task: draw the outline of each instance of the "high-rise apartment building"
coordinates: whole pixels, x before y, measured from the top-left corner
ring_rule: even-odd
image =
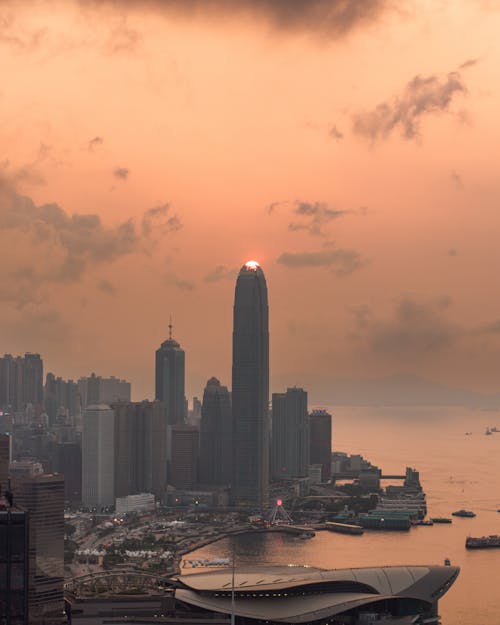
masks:
[[[58,442],[55,447],[55,452],[54,469],[60,474],[64,475],[65,495],[64,493],[65,501],[73,505],[77,505],[81,504],[82,498],[82,452],[80,444],[76,442]]]
[[[238,505],[266,507],[268,503],[269,477],[269,346],[267,286],[263,270],[256,261],[249,261],[243,266],[238,275],[235,292],[233,327],[232,407],[233,421],[233,465],[232,498],[234,504]]]
[[[44,391],[44,402],[45,410],[48,416],[49,425],[53,425],[58,419],[63,418],[72,417],[80,415],[81,406],[80,405],[80,395],[77,383],[72,380],[64,380],[60,377],[55,377],[53,373],[47,373]]]
[[[31,403],[33,406],[42,407],[43,403],[43,362],[39,354],[27,353],[24,358],[24,400],[25,404]]]
[[[166,492],[167,480],[167,428],[165,416],[165,407],[163,402],[144,402],[124,402],[113,404],[115,428],[114,432],[115,476],[115,497],[123,497],[143,493],[153,493],[158,500],[163,500]]]
[[[81,404],[82,408],[92,405],[105,404],[109,405],[116,402],[130,402],[131,398],[131,386],[129,382],[112,376],[108,378],[104,378],[93,373],[89,376],[78,379],[78,389],[81,400]]]
[[[227,387],[221,385],[218,379],[212,377],[207,383],[204,392],[201,410],[200,435],[200,483],[211,485],[229,485],[231,481],[232,465],[232,415],[230,394]]]
[[[103,404],[89,405],[84,411],[83,420],[82,445],[82,501],[85,506],[92,507],[99,507],[113,506],[115,502],[115,472],[115,460],[114,443],[115,439],[114,418],[114,411],[109,405]]]
[[[8,483],[9,467],[10,462],[11,458],[11,446],[12,442],[10,434],[4,433],[0,433],[0,496],[4,493],[7,488]]]
[[[64,478],[57,474],[31,474],[28,469],[26,475],[17,475],[12,480],[12,490],[15,502],[29,514],[29,625],[60,625],[64,619],[64,600],[63,593],[64,571]]]
[[[271,474],[274,479],[280,479],[294,477],[304,477],[308,475],[309,457],[309,422],[307,408],[307,393],[302,388],[287,388],[286,393],[276,393],[272,395],[272,429],[271,452]]]
[[[168,480],[171,485],[181,489],[191,490],[197,485],[198,477],[199,430],[194,426],[181,425],[171,426],[171,443],[172,449],[170,467],[170,471]]]
[[[323,409],[315,409],[310,413],[309,418],[310,448],[310,464],[320,464],[322,467],[322,481],[328,481],[331,477],[331,459],[332,415]]]
[[[156,350],[155,361],[155,399],[165,403],[167,421],[168,425],[185,424],[187,415],[187,404],[185,396],[185,353],[181,348],[179,343],[172,338],[172,324],[169,325],[169,338],[161,344],[160,348]]]
[[[0,495],[0,622],[4,625],[25,625],[29,623],[28,616],[29,562],[29,513],[4,497]]]
[[[39,354],[26,353],[24,357],[14,357],[9,354],[4,355],[0,360],[0,407],[11,409],[15,411],[20,411],[24,410],[27,404],[32,404],[37,412],[43,407],[43,362]]]

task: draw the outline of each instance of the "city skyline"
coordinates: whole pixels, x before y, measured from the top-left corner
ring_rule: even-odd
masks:
[[[293,383],[307,388],[313,401],[324,402],[328,380],[356,381],[405,375],[423,377],[434,383],[486,393],[498,392],[500,300],[491,285],[498,254],[494,234],[498,228],[496,154],[500,92],[494,79],[500,55],[496,38],[500,16],[493,3],[470,0],[461,4],[408,1],[408,10],[394,9],[394,2],[365,2],[358,12],[327,11],[319,1],[314,12],[300,1],[294,14],[265,2],[254,8],[243,2],[192,5],[194,13],[172,11],[172,3],[90,2],[13,2],[2,8],[0,50],[6,61],[0,140],[5,149],[0,172],[0,242],[5,255],[0,282],[5,353],[42,353],[48,370],[73,380],[93,370],[104,376],[113,374],[134,381],[134,400],[153,396],[150,353],[165,337],[170,311],[175,315],[176,334],[189,357],[186,395],[200,394],[207,377],[214,375],[227,385],[230,378],[230,284],[241,264],[251,257],[262,263],[273,286],[271,332],[272,389]]]

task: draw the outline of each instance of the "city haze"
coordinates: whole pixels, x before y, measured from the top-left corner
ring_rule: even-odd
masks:
[[[0,45],[3,79],[0,89],[0,243],[2,250],[0,323],[3,353],[40,352],[46,371],[76,379],[91,372],[131,380],[134,399],[153,396],[154,352],[168,336],[169,317],[173,315],[173,334],[186,353],[186,395],[200,394],[209,376],[230,386],[232,310],[235,278],[243,263],[254,258],[263,266],[269,287],[271,391],[295,384],[307,388],[312,403],[423,403],[498,403],[500,355],[500,298],[496,290],[495,269],[499,266],[498,157],[500,91],[498,83],[500,12],[490,3],[471,0],[460,3],[408,2],[403,10],[391,2],[362,2],[349,13],[344,2],[297,2],[293,12],[282,2],[187,3],[155,2],[41,2],[6,2],[0,10]]]

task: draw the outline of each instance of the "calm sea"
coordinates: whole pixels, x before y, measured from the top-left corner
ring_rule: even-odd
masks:
[[[235,538],[236,564],[304,564],[326,568],[335,568],[400,564],[443,564],[445,557],[461,567],[461,573],[456,583],[439,603],[444,625],[500,625],[500,549],[472,551],[465,550],[465,537],[500,533],[500,447],[500,433],[485,436],[486,426],[500,426],[500,412],[444,407],[421,408],[395,407],[337,407],[331,409],[333,416],[333,446],[335,450],[361,454],[388,473],[401,474],[408,465],[420,471],[421,482],[426,492],[429,516],[450,516],[451,512],[462,507],[475,511],[478,517],[471,519],[453,518],[452,525],[419,526],[408,532],[366,532],[361,536],[348,536],[319,531],[312,540],[300,541],[283,534],[257,534]],[[232,541],[222,540],[191,554],[190,558],[231,557]]]

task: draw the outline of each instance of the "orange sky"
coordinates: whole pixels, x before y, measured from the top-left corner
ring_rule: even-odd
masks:
[[[487,392],[500,391],[500,298],[496,286],[500,256],[499,233],[500,88],[498,84],[500,11],[495,4],[478,0],[394,2],[379,0],[346,3],[342,0],[308,2],[256,2],[213,0],[209,2],[43,1],[0,4],[0,239],[1,352],[40,351],[47,369],[68,378],[95,372],[130,379],[136,399],[153,395],[153,352],[166,336],[169,313],[174,317],[174,334],[186,350],[188,394],[200,394],[206,380],[213,375],[230,385],[232,311],[235,272],[249,258],[260,260],[268,281],[270,302],[272,390],[303,383],[315,401],[335,401],[324,391],[330,378],[367,378],[410,373],[435,382]]]

